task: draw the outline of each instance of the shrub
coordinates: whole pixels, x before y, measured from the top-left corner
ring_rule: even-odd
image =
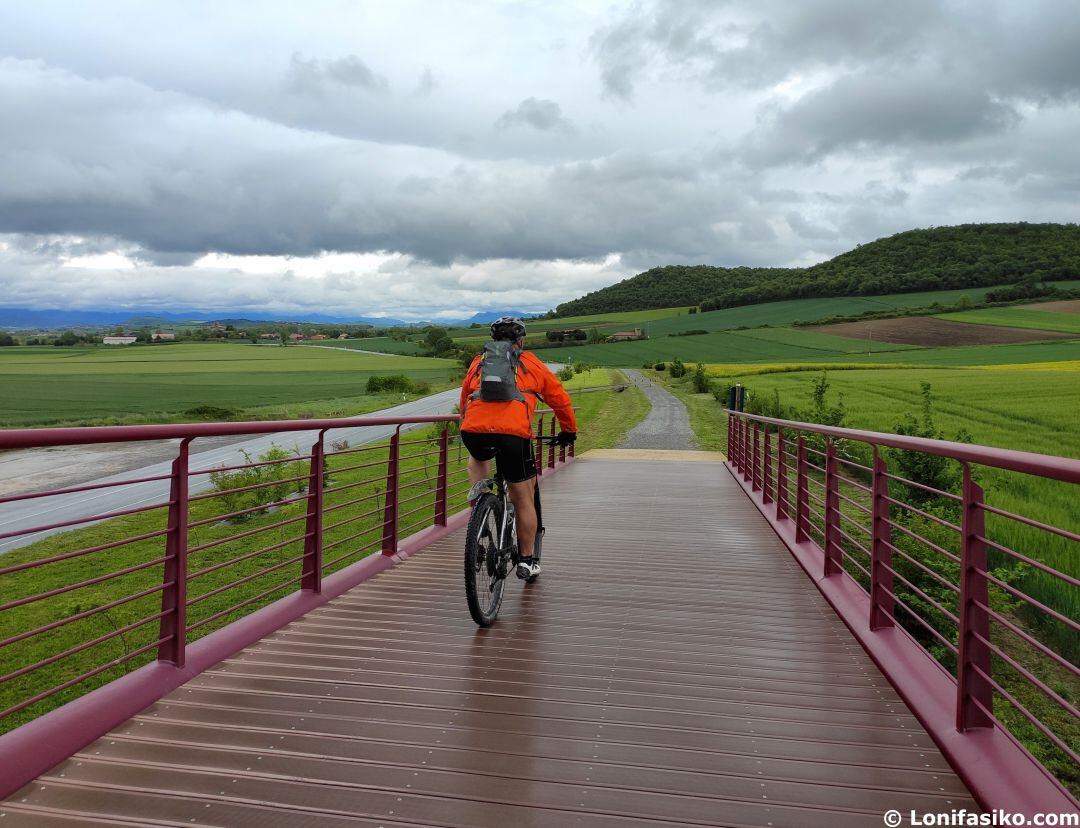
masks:
[[[705,373],[704,363],[698,362],[695,370],[692,376],[692,385],[695,393],[701,394],[709,392],[709,383]]]
[[[560,380],[564,382],[571,380],[575,374],[574,366],[567,365],[558,371],[557,375]]]
[[[214,491],[218,493],[224,508],[224,513],[253,510],[230,519],[235,522],[243,522],[263,513],[267,510],[259,507],[286,499],[291,491],[302,493],[306,485],[306,479],[288,481],[288,478],[303,477],[308,469],[302,461],[289,462],[295,455],[273,444],[267,452],[258,456],[258,462],[270,464],[232,470],[221,469],[210,472],[209,478]],[[255,462],[248,453],[242,451],[246,464]],[[237,491],[251,486],[260,486],[246,491]]]
[[[685,366],[680,358],[675,358],[668,366],[669,373],[672,378],[681,378],[685,376],[686,372]]]
[[[194,419],[205,420],[227,420],[236,416],[239,412],[234,409],[220,407],[209,405],[200,405],[183,412],[184,416]]]
[[[959,490],[961,481],[961,466],[950,458],[914,451],[890,450],[890,455],[899,469],[899,475],[919,484],[943,491],[951,492]],[[921,382],[922,402],[920,416],[907,412],[893,427],[897,434],[938,440],[945,439],[945,435],[936,426],[933,419],[933,398],[930,382]],[[917,487],[908,486],[908,497],[917,502],[924,502],[935,499],[935,495]],[[972,436],[964,429],[955,436],[957,442],[972,442]]]
[[[666,364],[662,362],[658,362],[653,366],[655,371],[662,372],[666,370]]]
[[[401,374],[384,376],[374,375],[369,378],[366,385],[366,393],[373,394],[384,392],[397,392],[408,393],[413,391],[414,386],[412,381],[407,377]]]
[[[580,362],[573,363],[573,370],[574,374],[579,374],[583,373],[589,369],[584,363]]]

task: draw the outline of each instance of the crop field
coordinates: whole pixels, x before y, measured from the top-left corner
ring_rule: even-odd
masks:
[[[661,337],[644,340],[553,349],[538,349],[537,354],[548,360],[574,361],[622,367],[636,367],[646,363],[666,361],[677,357],[687,362],[725,363],[776,362],[869,362],[960,365],[1054,361],[1080,358],[1080,342],[1068,339],[1062,341],[968,347],[917,348],[899,344],[828,335],[819,331],[799,328],[760,328],[752,330],[720,332],[695,336]]]
[[[388,337],[374,337],[370,338],[341,340],[334,340],[332,347],[336,347],[400,355],[418,355],[421,351],[421,346],[419,342],[395,340]]]
[[[1069,333],[1080,336],[1080,314],[1037,309],[1033,309],[1029,307],[1019,307],[992,308],[941,315],[939,319],[957,322],[1001,326],[1019,329],[1028,329]]]
[[[918,316],[849,322],[810,328],[821,333],[862,339],[929,347],[951,346],[988,345],[1067,339],[1080,335],[1066,332],[1013,327],[996,324],[979,324],[981,312],[974,312],[969,319],[967,314],[936,316]]]
[[[452,361],[400,356],[386,357],[325,348],[273,347],[225,344],[186,344],[115,349],[97,348],[0,348],[0,427],[130,421],[126,418],[174,419],[201,405],[236,411],[281,404],[306,402],[364,395],[367,378],[376,374],[400,374],[435,385],[445,385],[457,367]]]
[[[531,331],[597,326],[603,334],[639,326],[654,338],[688,330],[724,331],[744,327],[751,328],[765,325],[782,326],[825,319],[834,316],[853,316],[869,311],[881,311],[932,306],[935,302],[944,306],[955,304],[963,295],[975,302],[981,302],[990,288],[971,289],[864,296],[816,298],[778,301],[693,314],[682,308],[616,313],[548,320],[539,320],[529,323]],[[461,329],[450,332],[455,338],[476,337],[487,332],[479,329]],[[1080,281],[1054,283],[1063,288],[1080,288]]]

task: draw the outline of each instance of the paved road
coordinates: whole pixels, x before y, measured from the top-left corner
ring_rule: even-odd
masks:
[[[684,450],[697,448],[685,405],[668,391],[645,377],[638,371],[624,370],[631,382],[644,392],[652,407],[648,416],[627,434],[619,448],[667,449]]]
[[[0,536],[12,532],[167,501],[169,492],[169,480],[163,480],[85,492],[0,504]],[[306,455],[318,434],[312,430],[270,434],[200,451],[198,439],[192,443],[191,472],[216,468],[244,463],[244,452],[253,457],[267,451],[273,444]],[[453,389],[377,412],[371,412],[369,416],[416,416],[450,414],[457,401],[459,390]],[[338,429],[327,432],[327,441],[345,439],[353,446],[385,439],[393,432],[395,426],[374,426],[360,428]],[[169,474],[172,459],[88,481],[86,486]],[[59,529],[0,539],[0,553],[7,552],[64,530]],[[190,491],[193,495],[210,487],[209,475],[198,475],[190,479]]]

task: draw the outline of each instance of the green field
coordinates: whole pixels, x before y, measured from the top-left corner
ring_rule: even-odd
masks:
[[[924,348],[886,343],[868,343],[863,340],[834,336],[796,328],[760,328],[751,330],[719,332],[695,336],[666,337],[624,342],[537,350],[538,355],[547,360],[574,361],[621,367],[637,367],[649,362],[661,362],[678,357],[685,362],[730,363],[775,362],[861,362],[939,365],[970,365],[1071,360],[1080,358],[1080,342],[1069,340],[1006,345],[947,348]]]
[[[1080,314],[1034,310],[1023,307],[1008,307],[1004,308],[993,308],[940,315],[939,318],[951,321],[1070,333],[1080,335]]]
[[[817,298],[778,301],[693,314],[682,308],[615,313],[528,322],[530,332],[579,327],[598,327],[602,334],[639,326],[652,338],[688,330],[724,331],[742,327],[779,326],[790,325],[795,322],[810,322],[834,316],[855,316],[865,312],[897,310],[932,306],[935,302],[943,306],[954,305],[965,295],[973,302],[982,302],[990,288],[970,288],[972,289],[862,296]],[[451,334],[475,337],[486,331],[464,329]],[[1061,289],[1080,288],[1080,281],[1055,283]]]
[[[334,340],[331,347],[338,347],[358,350],[401,355],[418,355],[422,351],[420,342],[395,340],[389,337],[373,337],[371,338],[340,340]]]
[[[455,362],[403,356],[379,356],[325,348],[280,347],[225,344],[185,344],[120,348],[0,348],[0,427],[109,422],[172,420],[198,406],[212,406],[236,411],[364,396],[367,378],[375,374],[398,374],[443,387],[457,369]]]

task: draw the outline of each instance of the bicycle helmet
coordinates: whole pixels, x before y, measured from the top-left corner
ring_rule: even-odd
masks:
[[[491,324],[491,334],[493,339],[497,341],[503,340],[508,341],[515,341],[522,338],[526,335],[526,328],[522,320],[508,316],[500,318]]]

